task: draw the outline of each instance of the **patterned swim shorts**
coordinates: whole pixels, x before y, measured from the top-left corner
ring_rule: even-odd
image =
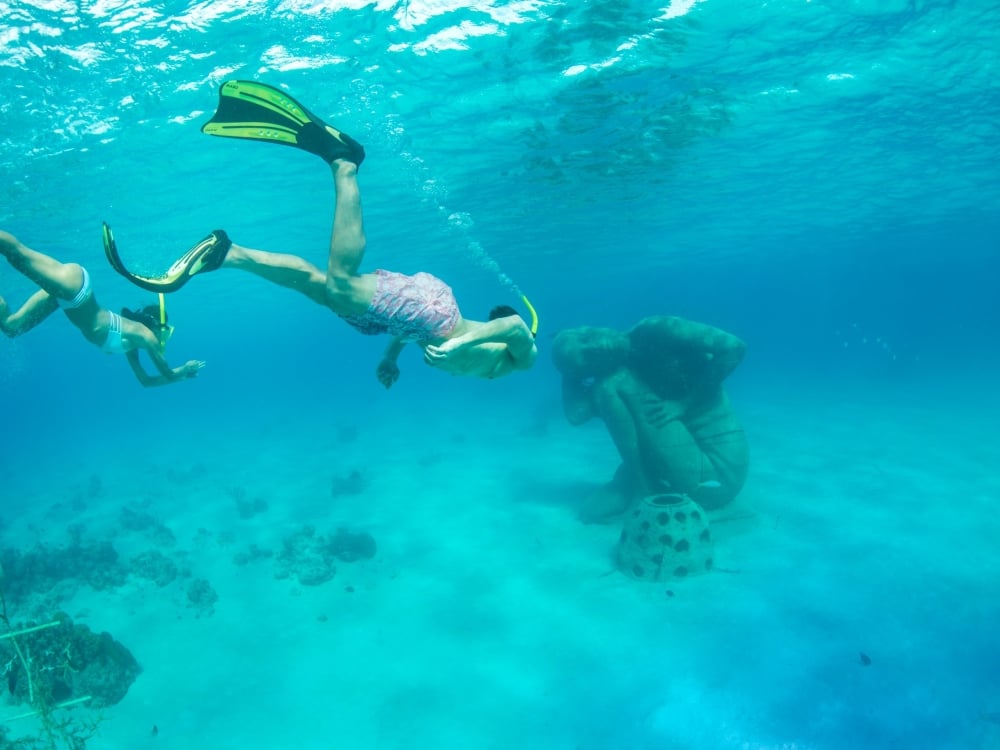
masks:
[[[366,312],[360,315],[339,316],[366,336],[387,333],[412,341],[423,342],[444,338],[454,329],[460,318],[460,312],[450,286],[430,274],[421,272],[411,276],[379,269],[375,271],[376,277],[376,289]]]

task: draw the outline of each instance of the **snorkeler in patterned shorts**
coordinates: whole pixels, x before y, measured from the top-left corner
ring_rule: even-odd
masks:
[[[495,378],[532,367],[537,355],[533,333],[515,309],[504,305],[492,309],[487,323],[464,319],[449,286],[429,273],[418,273],[411,276],[383,270],[359,274],[366,246],[357,171],[366,154],[360,143],[323,122],[284,92],[256,82],[230,80],[221,88],[219,109],[202,131],[214,135],[289,145],[320,156],[331,166],[336,195],[331,243],[325,272],[299,256],[251,249],[231,242],[224,231],[217,230],[193,247],[161,277],[143,277],[128,271],[122,263],[109,228],[105,227],[105,249],[114,269],[139,286],[156,291],[176,291],[195,274],[222,268],[242,269],[300,293],[326,307],[365,335],[389,334],[393,337],[377,369],[378,380],[388,389],[399,378],[398,358],[407,342],[414,342],[423,350],[426,363],[451,374]]]

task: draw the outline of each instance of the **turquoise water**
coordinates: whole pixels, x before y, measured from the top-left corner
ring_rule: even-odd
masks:
[[[129,645],[145,672],[88,747],[138,747],[155,722],[167,747],[401,747],[692,748],[1000,748],[997,622],[997,309],[1000,8],[984,2],[534,2],[0,2],[0,168],[4,177],[0,226],[36,249],[88,266],[100,301],[114,308],[148,301],[103,262],[99,223],[107,221],[134,267],[156,272],[209,230],[223,226],[239,243],[324,260],[334,193],[324,166],[307,153],[202,136],[222,81],[236,76],[281,86],[367,146],[360,178],[368,238],[366,268],[433,272],[454,287],[464,314],[477,320],[522,289],[540,313],[539,360],[533,371],[493,383],[448,379],[405,352],[400,383],[386,393],[373,376],[384,341],[362,338],[304,299],[240,273],[209,274],[170,299],[171,361],[206,360],[197,382],[143,391],[119,358],[101,355],[58,315],[23,338],[0,341],[0,543],[9,550],[63,544],[67,527],[82,523],[91,539],[114,538],[123,558],[158,544],[120,529],[122,507],[146,508],[177,536],[169,551],[221,592],[214,616],[194,618],[180,584],[162,589],[135,580],[114,593],[74,587],[61,604]],[[625,328],[652,314],[681,315],[735,332],[750,350],[728,387],[749,434],[754,459],[739,514],[720,542],[736,574],[691,579],[675,598],[607,572],[617,530],[579,525],[572,506],[582,491],[610,478],[618,458],[600,424],[574,430],[564,422],[548,343],[558,330],[583,324]],[[370,530],[380,545],[375,561],[315,588],[275,580],[269,568],[233,565],[233,551],[249,542],[274,547],[301,524]],[[0,266],[0,294],[16,305],[33,289],[5,263]],[[233,510],[233,488],[267,499],[267,512],[246,521]],[[331,499],[330,481],[358,470],[368,481],[361,495]],[[345,575],[360,594],[342,603]]]

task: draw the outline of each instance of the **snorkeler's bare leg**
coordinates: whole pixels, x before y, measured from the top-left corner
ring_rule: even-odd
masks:
[[[38,290],[14,313],[8,314],[8,305],[4,299],[0,296],[0,330],[6,335],[13,338],[27,332],[39,324],[59,308],[56,299],[44,290]]]
[[[357,181],[357,165],[343,160],[335,160],[332,164],[336,197],[327,273],[327,284],[332,295],[344,292],[337,280],[343,282],[357,275],[364,254],[366,243],[363,225],[360,191]]]
[[[80,290],[83,284],[83,268],[76,263],[62,263],[44,254],[29,248],[7,232],[0,232],[0,254],[4,255],[11,265],[51,295],[59,299],[72,300]]]
[[[257,275],[272,283],[297,291],[317,303],[325,306],[325,275],[319,268],[298,256],[290,254],[268,252],[244,247],[234,243],[227,253],[222,268],[240,269]]]

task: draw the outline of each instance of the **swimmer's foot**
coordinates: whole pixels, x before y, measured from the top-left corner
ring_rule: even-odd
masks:
[[[222,266],[228,252],[232,246],[232,242],[224,230],[217,229],[196,244],[177,262],[172,266],[171,271],[178,267],[184,269],[184,273],[190,277],[198,273],[216,270]]]
[[[339,159],[352,163],[356,166],[360,166],[365,157],[364,147],[350,136],[328,125],[316,123],[322,125],[323,130],[319,134],[314,149],[301,146],[319,155],[330,164]],[[299,139],[310,137],[304,127]]]

